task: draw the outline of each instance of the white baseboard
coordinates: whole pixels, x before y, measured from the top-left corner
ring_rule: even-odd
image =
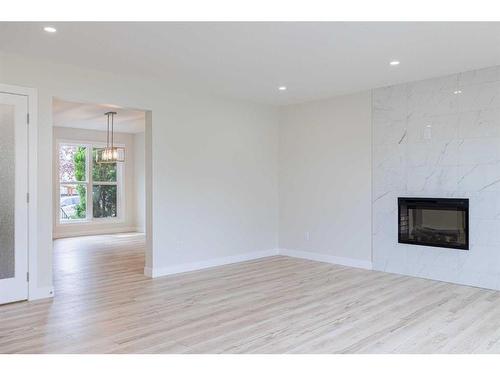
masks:
[[[158,268],[144,267],[144,274],[149,277],[155,278],[157,277],[193,271],[240,262],[278,255],[279,253],[278,249],[272,249],[270,250],[252,252],[239,255],[211,259],[209,260],[182,264],[170,267]]]
[[[29,295],[28,300],[31,301],[48,298],[50,298],[54,297],[54,290],[53,286],[48,287],[34,288],[29,290]]]
[[[74,231],[69,230],[64,232],[53,233],[53,239],[57,239],[73,237],[87,236],[98,235],[115,234],[131,232],[136,232],[138,231],[136,227],[119,227],[115,228],[92,228],[80,230],[72,230]],[[67,225],[72,225],[71,223]]]
[[[254,252],[233,256],[217,258],[209,260],[182,264],[170,267],[158,268],[144,267],[144,274],[149,277],[153,278],[204,269],[224,265],[246,261],[256,259],[272,256],[281,255],[310,260],[357,268],[372,270],[372,262],[358,259],[334,256],[325,254],[303,251],[284,249],[274,249],[264,251]]]
[[[325,254],[306,251],[293,250],[287,249],[279,249],[279,254],[281,255],[311,260],[316,261],[323,262],[351,267],[372,270],[372,262],[370,261],[351,258],[341,257]]]
[[[144,275],[148,277],[153,278],[153,269],[150,267],[144,267]]]

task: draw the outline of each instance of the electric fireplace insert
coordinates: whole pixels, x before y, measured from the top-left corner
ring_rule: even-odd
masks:
[[[469,250],[469,227],[468,223],[469,213],[469,199],[443,198],[412,198],[400,197],[398,200],[398,243],[451,248]]]

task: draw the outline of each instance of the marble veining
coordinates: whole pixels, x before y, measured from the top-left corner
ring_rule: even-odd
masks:
[[[500,67],[496,66],[422,81],[375,89],[372,97],[373,155],[373,266],[379,270],[500,290]],[[469,198],[470,210],[470,251],[401,244],[397,243],[397,198],[401,196]]]

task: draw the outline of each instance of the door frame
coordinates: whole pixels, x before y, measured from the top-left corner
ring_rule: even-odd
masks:
[[[38,275],[38,233],[37,226],[38,222],[37,218],[38,210],[37,200],[38,180],[37,166],[38,154],[38,113],[37,109],[38,97],[37,89],[5,84],[0,83],[0,92],[7,94],[26,96],[28,103],[28,111],[27,116],[29,116],[28,127],[28,192],[29,196],[28,209],[28,270],[29,274],[27,295],[29,300],[37,299],[43,297],[47,297],[44,292],[39,290],[37,285]]]

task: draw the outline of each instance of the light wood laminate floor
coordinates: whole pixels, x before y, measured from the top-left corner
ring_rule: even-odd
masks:
[[[73,238],[55,241],[54,257],[55,299],[0,306],[0,352],[5,353],[443,353],[500,352],[500,293],[494,291],[279,256],[151,280],[142,274],[144,263],[144,237],[136,234]]]

